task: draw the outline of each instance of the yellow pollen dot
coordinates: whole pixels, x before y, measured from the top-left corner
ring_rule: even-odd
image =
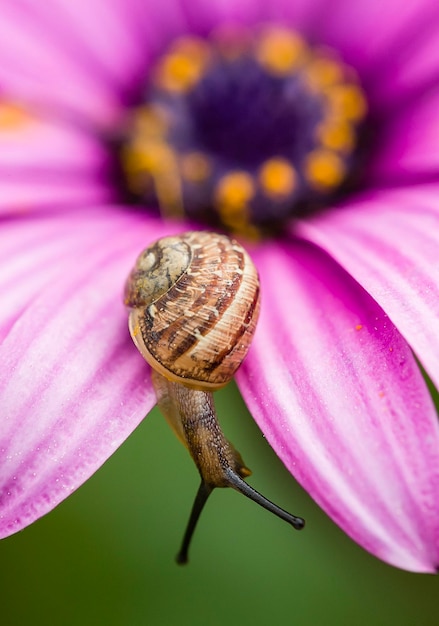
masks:
[[[140,327],[138,323],[136,323],[132,330],[133,336],[136,337],[140,335],[141,333]],[[128,304],[128,300],[129,299],[125,300],[125,304]]]
[[[217,203],[220,205],[226,205],[231,208],[234,207],[243,207],[251,200],[255,192],[254,182],[252,176],[246,172],[242,171],[235,171],[223,177],[218,183],[215,195]]]
[[[244,227],[240,229],[236,229],[233,231],[236,236],[240,236],[245,238],[249,242],[255,243],[261,241],[263,233],[257,226],[247,223]]]
[[[245,237],[249,241],[259,241],[261,237],[261,231],[254,225],[250,221],[250,215],[247,206],[234,207],[229,205],[221,205],[219,208],[219,213],[222,224],[228,228],[230,232],[237,236]]]
[[[309,153],[306,158],[304,166],[304,174],[310,184],[314,187],[320,190],[329,190],[335,188],[341,183],[346,173],[346,166],[343,160],[336,154],[328,150],[322,149],[316,149]]]
[[[23,126],[27,123],[30,122],[32,118],[26,110],[18,105],[8,102],[0,102],[0,130],[15,130]]]
[[[158,67],[156,80],[161,87],[175,93],[183,93],[188,91],[194,87],[201,78],[208,64],[210,53],[207,44],[201,40],[194,38],[182,38],[175,43],[170,53],[163,57]]]
[[[239,206],[233,206],[225,204],[219,206],[219,213],[222,224],[235,233],[241,233],[247,230],[249,226],[249,216],[248,209],[245,205]]]
[[[347,121],[334,119],[336,120],[327,120],[321,123],[317,128],[317,139],[319,140],[323,147],[333,150],[337,150],[345,152],[352,152],[355,146],[355,133],[352,126]]]
[[[240,229],[248,224],[248,208],[244,205],[236,206],[224,204],[219,206],[219,209],[222,223],[227,226],[232,227],[235,229]]]
[[[156,107],[148,106],[141,106],[135,111],[133,123],[136,133],[146,138],[149,137],[154,137],[156,138],[165,136],[169,126],[167,121],[165,112]]]
[[[334,59],[322,57],[316,57],[307,64],[304,72],[304,76],[307,83],[312,89],[317,90],[329,87],[342,81],[343,79],[343,73],[341,63]]]
[[[164,140],[146,141],[136,140],[126,147],[122,155],[122,162],[126,173],[128,186],[134,192],[146,191],[153,184],[163,214],[167,216],[181,216],[183,212],[181,193],[181,182],[178,170],[177,154]]]
[[[304,60],[306,49],[304,42],[298,35],[288,30],[275,27],[268,28],[263,32],[260,40],[257,45],[256,52],[256,57],[260,64],[270,73],[280,76],[284,76],[290,73],[298,67]]]
[[[146,142],[139,139],[127,146],[124,153],[125,165],[131,171],[135,171],[146,170],[152,173],[156,173],[166,171],[170,165],[175,159],[175,154],[168,144],[159,140],[153,140]]]
[[[362,120],[365,116],[367,112],[367,106],[365,98],[362,91],[358,86],[350,84],[338,85],[329,88],[326,92],[326,96],[328,100],[329,104],[335,115],[340,115],[351,121],[357,122]]]
[[[234,171],[224,176],[217,185],[215,192],[215,199],[219,212],[222,223],[235,233],[243,233],[249,231],[250,223],[249,209],[248,204],[255,194],[255,186],[254,181],[251,175],[244,171]]]
[[[123,148],[121,155],[121,162],[127,177],[127,183],[130,190],[135,193],[148,192],[152,190],[153,182],[152,174],[165,170],[174,158],[170,148],[166,142],[166,133],[168,129],[168,125],[165,112],[158,107],[148,106],[142,106],[135,110],[131,121],[133,134],[131,139]]]
[[[187,180],[194,183],[199,183],[204,181],[211,175],[212,167],[206,155],[201,152],[191,152],[181,156],[180,164],[183,177]]]
[[[295,170],[287,160],[279,157],[270,159],[263,164],[259,172],[259,180],[263,190],[267,195],[276,197],[289,196],[293,191],[295,187],[297,179]]]

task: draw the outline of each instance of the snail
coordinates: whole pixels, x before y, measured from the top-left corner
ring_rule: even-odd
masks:
[[[267,499],[244,481],[251,473],[234,447],[224,436],[217,419],[212,393],[229,382],[247,354],[259,314],[259,280],[256,268],[243,247],[236,241],[224,235],[207,232],[188,232],[180,235],[162,238],[141,253],[127,280],[125,288],[125,303],[129,309],[129,330],[135,345],[152,369],[152,379],[159,407],[177,436],[188,449],[198,469],[201,480],[177,560],[178,563],[187,563],[191,539],[201,512],[211,492],[217,487],[232,487],[298,529],[304,527],[304,520],[285,511]]]

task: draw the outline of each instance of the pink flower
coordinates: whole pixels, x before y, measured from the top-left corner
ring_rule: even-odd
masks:
[[[174,37],[183,34],[205,35],[218,26],[231,21],[248,27],[272,19],[300,32],[311,41],[334,48],[358,73],[368,97],[370,116],[369,159],[354,190],[321,212],[293,218],[278,237],[248,248],[260,272],[263,293],[261,317],[249,356],[237,375],[237,383],[254,418],[283,463],[326,512],[359,544],[390,564],[413,571],[434,572],[439,564],[439,430],[434,405],[411,349],[436,385],[439,381],[439,176],[438,5],[430,0],[384,3],[274,0],[267,6],[254,0],[168,0],[145,2],[134,0],[95,0],[92,4],[53,0],[42,3],[19,0],[3,3],[0,24],[0,297],[0,407],[0,534],[5,538],[51,510],[89,477],[113,453],[155,404],[148,368],[130,341],[121,292],[136,255],[155,238],[187,228],[187,224],[163,220],[148,209],[134,209],[124,202],[116,176],[110,139],[121,127],[128,104],[134,103],[154,60]]]

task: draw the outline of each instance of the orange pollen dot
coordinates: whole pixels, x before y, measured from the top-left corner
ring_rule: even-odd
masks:
[[[180,163],[183,178],[194,183],[199,183],[204,181],[211,175],[212,167],[207,156],[200,152],[194,152],[188,153],[181,156]]]
[[[337,150],[345,152],[352,152],[355,146],[355,133],[353,127],[347,121],[341,120],[334,120],[330,121],[325,121],[317,127],[317,139],[319,140],[323,147],[333,150]]]
[[[365,116],[367,112],[367,106],[365,98],[361,89],[355,85],[349,84],[344,85],[339,85],[329,88],[326,94],[329,104],[335,115],[340,115],[350,121],[357,122],[361,121]]]
[[[359,324],[355,326],[355,330],[359,331],[360,330],[364,327],[363,326],[362,324]]]
[[[198,40],[194,38],[184,38],[177,41],[169,54],[164,57],[158,67],[156,79],[157,83],[163,88],[169,91],[177,93],[183,93],[188,91],[196,85],[203,75],[208,64],[210,54],[207,46],[202,40]]]
[[[132,171],[136,171],[145,170],[153,173],[166,172],[169,166],[175,164],[175,154],[168,144],[159,140],[144,142],[137,140],[127,147],[124,154],[125,162],[125,166]]]
[[[328,150],[322,149],[316,149],[309,153],[306,158],[304,166],[305,175],[309,183],[314,187],[318,189],[324,189],[328,190],[334,188],[340,184],[345,176],[346,172],[346,165],[342,159],[336,154]]]
[[[259,172],[259,181],[264,191],[267,195],[277,197],[290,195],[293,191],[296,185],[297,177],[296,173],[292,165],[286,159],[278,157],[270,159],[263,164]]]
[[[26,110],[18,105],[8,102],[0,102],[0,130],[15,130],[25,125],[30,122],[32,118]]]
[[[131,121],[134,131],[131,140],[125,144],[121,152],[121,163],[126,176],[128,188],[134,193],[138,194],[152,189],[153,180],[152,176],[165,172],[169,168],[175,169],[175,154],[166,141],[166,134],[168,126],[165,112],[157,107],[141,106],[134,112]]]
[[[167,123],[165,112],[156,107],[146,106],[141,106],[135,111],[133,123],[135,131],[141,136],[147,138],[152,137],[156,138],[160,137],[164,137],[168,129],[168,121]]]
[[[281,28],[272,27],[263,32],[256,51],[256,57],[258,61],[269,73],[280,76],[284,76],[290,73],[294,70],[303,62],[306,52],[306,47],[304,42],[297,34]]]
[[[248,209],[244,206],[234,206],[225,204],[220,206],[220,212],[223,223],[229,226],[233,226],[235,228],[245,226],[248,222]]]
[[[329,87],[343,81],[343,74],[341,62],[335,59],[314,57],[306,66],[304,75],[307,82],[311,88],[321,90],[322,88]]]
[[[219,214],[221,218],[221,222],[235,233],[242,233],[249,228],[249,211],[245,205],[237,206],[225,204],[219,206]]]
[[[138,193],[154,188],[163,215],[182,215],[183,211],[181,197],[181,183],[178,170],[177,154],[166,142],[158,140],[142,141],[137,140],[128,145],[122,153],[122,163],[125,170],[128,186],[131,191]]]
[[[243,207],[251,200],[255,192],[255,186],[252,176],[246,172],[242,171],[234,171],[222,178],[218,183],[215,195],[218,205],[227,205],[231,208],[234,207],[238,208]]]
[[[251,216],[247,207],[243,206],[220,205],[219,210],[221,221],[229,230],[237,236],[245,237],[249,241],[259,241],[261,237],[261,232],[257,226],[251,224],[250,221]]]

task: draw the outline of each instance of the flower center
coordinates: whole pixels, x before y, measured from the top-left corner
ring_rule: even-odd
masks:
[[[153,68],[145,102],[132,112],[128,133],[122,148],[122,164],[128,188],[147,202],[154,202],[166,215],[184,215],[214,224],[220,224],[235,232],[251,234],[252,230],[268,228],[311,206],[320,205],[344,182],[352,167],[359,130],[366,114],[366,102],[353,70],[345,65],[330,50],[312,49],[294,32],[275,26],[265,26],[254,33],[230,29],[215,33],[209,40],[187,37],[176,40]]]

